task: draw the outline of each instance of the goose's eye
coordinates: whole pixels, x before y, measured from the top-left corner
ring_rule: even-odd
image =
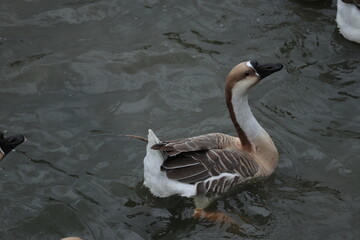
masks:
[[[245,74],[246,77],[250,75],[249,71],[248,73],[247,71]]]

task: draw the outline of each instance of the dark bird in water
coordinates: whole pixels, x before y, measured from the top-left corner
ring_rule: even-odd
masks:
[[[6,137],[4,137],[4,135],[1,131],[0,134],[0,160],[1,160],[7,156],[9,152],[25,141],[25,137],[22,135],[18,135]]]

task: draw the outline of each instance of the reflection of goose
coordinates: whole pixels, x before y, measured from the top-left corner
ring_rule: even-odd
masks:
[[[8,153],[20,144],[24,142],[25,138],[25,137],[21,135],[6,137],[5,139],[3,133],[0,132],[0,160],[4,158]]]
[[[233,186],[271,175],[277,166],[278,160],[278,152],[272,140],[268,134],[259,124],[253,115],[248,104],[248,94],[249,90],[267,76],[282,69],[282,64],[269,64],[261,65],[254,61],[240,63],[234,67],[227,77],[225,91],[226,101],[230,116],[239,137],[235,137],[220,133],[213,133],[189,138],[166,141],[160,141],[150,129],[148,139],[136,136],[130,136],[141,140],[148,141],[147,154],[144,160],[144,183],[156,197],[165,197],[175,194],[188,197],[195,197],[196,209],[200,210],[206,207],[211,200],[205,196],[223,193]]]
[[[358,43],[360,43],[360,0],[338,0],[337,5],[337,14],[336,19],[340,32],[343,36],[349,40],[354,41]]]

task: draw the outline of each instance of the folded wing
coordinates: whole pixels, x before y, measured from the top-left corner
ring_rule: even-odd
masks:
[[[248,155],[246,155],[235,149],[217,149],[213,150],[207,150],[203,151],[182,153],[178,155],[165,160],[161,168],[165,171],[168,178],[185,183],[193,184],[197,184],[197,193],[199,194],[216,193],[214,194],[226,192],[231,187],[235,185],[246,181],[256,175],[259,170],[257,163]]]
[[[212,133],[210,134],[200,135],[200,136],[188,138],[174,140],[166,141],[161,142],[152,146],[152,149],[157,150],[163,151],[169,156],[175,156],[180,153],[189,152],[194,152],[204,150],[218,149],[222,149],[226,148],[226,144],[230,142],[234,137],[225,134],[219,133]]]
[[[168,157],[161,166],[161,170],[166,172],[167,178],[184,183],[193,184],[197,184],[198,193],[219,193],[227,191],[233,185],[243,182],[257,174],[259,170],[259,166],[251,156],[234,145],[234,137],[220,133],[213,133],[195,137],[168,141],[161,142],[152,146],[152,149],[161,151],[167,154]]]

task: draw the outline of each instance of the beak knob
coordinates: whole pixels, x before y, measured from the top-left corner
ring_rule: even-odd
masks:
[[[280,71],[283,67],[284,66],[280,63],[278,63],[272,64],[273,63],[264,64],[260,65],[257,61],[253,60],[251,60],[250,63],[255,70],[261,78],[262,79],[270,75],[275,72]]]

